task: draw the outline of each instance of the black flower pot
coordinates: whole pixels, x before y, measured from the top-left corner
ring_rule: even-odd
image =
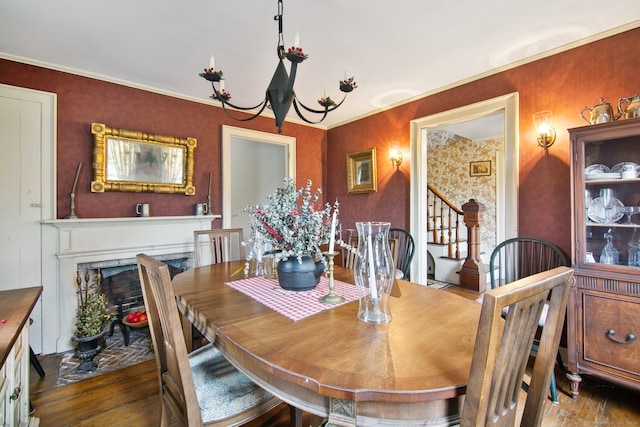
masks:
[[[277,268],[279,285],[284,289],[295,291],[304,291],[314,289],[319,282],[321,276],[324,271],[324,264],[320,261],[316,262],[309,256],[303,256],[300,263],[297,257],[290,257],[286,260],[279,261]]]
[[[74,354],[76,358],[82,360],[82,362],[77,369],[78,372],[88,372],[96,370],[98,365],[98,361],[94,361],[93,358],[98,355],[101,351],[100,343],[107,331],[105,329],[101,334],[89,337],[78,338],[76,337],[72,337],[72,341],[76,342],[77,346]]]

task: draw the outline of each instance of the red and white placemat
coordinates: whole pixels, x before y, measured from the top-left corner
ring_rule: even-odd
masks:
[[[320,312],[358,299],[357,286],[334,280],[334,292],[344,298],[346,302],[339,304],[325,304],[318,300],[329,292],[328,278],[322,276],[318,285],[314,289],[307,291],[289,291],[280,287],[277,280],[260,277],[254,277],[226,283],[230,287],[237,290],[286,317],[294,321],[302,319]]]

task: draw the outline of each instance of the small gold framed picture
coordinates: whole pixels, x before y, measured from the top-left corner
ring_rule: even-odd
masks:
[[[471,177],[482,176],[491,176],[491,161],[489,160],[484,161],[474,161],[470,162],[470,166],[469,173]]]
[[[365,150],[347,154],[346,160],[347,166],[347,181],[348,193],[352,194],[356,193],[377,192],[376,148],[372,148]]]

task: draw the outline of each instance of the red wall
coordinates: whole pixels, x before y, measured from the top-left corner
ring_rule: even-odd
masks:
[[[444,111],[519,91],[519,235],[541,238],[553,242],[569,254],[571,245],[569,138],[567,129],[587,124],[578,114],[586,104],[590,107],[598,103],[600,96],[615,106],[621,97],[628,97],[640,93],[640,27],[630,31],[478,80],[360,120],[328,130],[328,162],[327,178],[329,199],[339,198],[341,205],[341,221],[344,228],[352,228],[356,220],[388,220],[395,226],[409,228],[410,140],[410,121]],[[348,195],[346,187],[346,153],[377,147],[378,173],[378,193]],[[547,153],[537,145],[532,120],[534,112],[548,109],[554,112],[553,124],[557,134],[557,140]],[[397,172],[388,159],[388,143],[398,140],[404,153],[404,161]]]
[[[300,184],[311,178],[315,186],[322,186],[327,201],[340,200],[343,228],[351,228],[359,220],[386,220],[399,227],[409,227],[409,182],[410,178],[409,125],[411,120],[514,92],[520,93],[519,234],[546,239],[570,253],[570,193],[568,128],[585,125],[578,112],[586,105],[593,107],[601,96],[614,105],[619,98],[640,94],[640,56],[637,48],[640,44],[640,27],[633,30],[460,86],[326,131],[308,126],[285,123],[283,133],[297,138],[297,179]],[[133,216],[135,203],[151,203],[154,215],[191,215],[196,202],[205,202],[209,172],[213,171],[213,213],[221,213],[221,125],[226,124],[275,133],[274,119],[262,118],[241,124],[227,118],[220,108],[170,97],[97,80],[0,59],[0,83],[58,93],[58,219],[68,215],[70,190],[78,163],[83,162],[77,195],[77,214],[83,218]],[[194,181],[197,191],[196,196],[123,193],[112,192],[100,194],[89,193],[92,137],[90,131],[90,122],[102,122],[109,126],[175,136],[197,138]],[[371,148],[378,149],[378,193],[348,195],[346,185],[346,153]],[[538,147],[532,123],[532,113],[546,109],[553,110],[557,140],[547,153]],[[397,171],[386,158],[390,141],[398,141],[406,159]]]
[[[206,202],[209,172],[213,172],[212,183],[212,213],[221,213],[221,126],[227,124],[276,134],[274,119],[258,118],[249,122],[242,123],[229,119],[220,108],[62,72],[0,59],[0,83],[57,93],[57,218],[65,218],[69,213],[69,194],[79,161],[83,163],[76,193],[76,214],[82,218],[135,216],[135,203],[150,203],[153,216],[192,215],[194,203]],[[91,193],[89,189],[91,178],[92,146],[93,140],[89,125],[93,122],[103,123],[111,127],[142,131],[147,133],[196,138],[194,174],[195,196],[117,192]],[[297,137],[297,181],[302,183],[311,178],[315,187],[324,187],[321,160],[326,152],[326,130],[289,123],[283,125],[283,135]],[[208,88],[203,83],[203,98]]]

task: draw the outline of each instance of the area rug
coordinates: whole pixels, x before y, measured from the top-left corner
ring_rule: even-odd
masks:
[[[153,359],[154,355],[148,327],[131,329],[129,345],[125,347],[123,335],[117,326],[112,337],[106,336],[106,347],[93,359],[98,362],[97,370],[90,372],[77,372],[78,367],[82,361],[76,358],[73,351],[64,353],[59,366],[56,386],[61,386],[127,367],[135,364]]]
[[[449,287],[453,285],[451,284],[446,282],[438,281],[431,279],[430,278],[427,282],[427,286],[437,289],[444,289]]]

